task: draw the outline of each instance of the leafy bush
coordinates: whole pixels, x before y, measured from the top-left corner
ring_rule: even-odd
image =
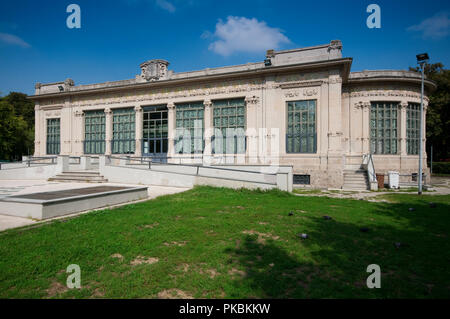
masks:
[[[433,174],[450,174],[450,162],[433,162]]]

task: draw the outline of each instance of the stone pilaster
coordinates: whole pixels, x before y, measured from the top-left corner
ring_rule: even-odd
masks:
[[[168,156],[169,158],[174,156],[175,154],[175,148],[174,141],[175,143],[176,123],[176,116],[175,105],[172,101],[167,104],[168,110]]]
[[[143,128],[143,111],[142,107],[139,105],[134,107],[134,111],[135,109],[135,141],[136,139],[135,146],[135,155],[139,157],[142,156],[142,148]]]
[[[327,134],[328,138],[328,187],[333,188],[341,188],[343,184],[343,169],[344,167],[342,147],[343,134],[342,127],[342,80],[337,70],[335,71],[331,71],[328,80],[329,84],[328,107],[329,120],[328,121],[328,130]]]
[[[407,156],[407,148],[406,144],[407,132],[407,109],[408,103],[404,101],[400,103],[400,115],[398,123],[399,137],[400,151],[400,155],[403,156]]]
[[[211,100],[207,99],[203,103],[205,108],[204,111],[204,136],[205,146],[203,154],[204,158],[202,159],[208,163],[210,163],[210,158],[212,153],[212,149],[211,138],[214,133],[213,130],[214,129],[213,124],[213,111],[212,104]]]
[[[60,140],[61,143],[60,148],[60,155],[72,155],[72,124],[73,126],[72,119],[72,108],[70,98],[66,98],[64,102],[64,106],[60,110]]]
[[[42,155],[40,147],[40,141],[42,140],[40,137],[41,131],[42,129],[40,113],[41,113],[38,100],[35,103],[35,135],[34,152],[34,156],[40,156]]]
[[[111,145],[112,143],[112,133],[113,135],[112,129],[113,131],[112,122],[112,112],[110,108],[105,108],[104,113],[105,111],[105,155],[111,155],[112,151]]]
[[[84,116],[84,112],[78,110],[74,112],[75,118],[74,125],[76,132],[75,136],[77,136],[77,137],[74,142],[75,144],[74,148],[75,154],[76,155],[83,155],[84,153],[84,141],[85,137]]]
[[[250,96],[245,98],[246,110],[246,125],[247,131],[246,129],[247,144],[246,155],[249,159],[249,163],[255,164],[258,163],[258,137],[259,135],[257,129],[258,129],[257,122],[257,116],[259,104],[259,99],[254,96]]]
[[[362,148],[363,154],[367,154],[371,152],[370,147],[370,111],[371,103],[369,102],[365,102],[363,103],[362,104],[362,116],[363,114],[362,121],[363,125],[362,134]]]

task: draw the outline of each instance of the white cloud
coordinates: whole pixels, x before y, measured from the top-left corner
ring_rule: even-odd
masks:
[[[24,48],[28,48],[32,46],[19,37],[12,34],[4,33],[0,33],[0,42],[2,42],[11,45],[16,45]]]
[[[164,0],[156,0],[156,5],[161,8],[167,11],[172,13],[175,12],[176,9],[174,5],[168,1]]]
[[[438,39],[443,38],[449,35],[450,31],[450,20],[448,12],[440,12],[433,16],[424,20],[419,24],[411,26],[407,28],[408,31],[419,32],[424,39]]]
[[[236,52],[262,52],[268,49],[277,49],[281,44],[290,43],[290,40],[282,33],[280,29],[269,27],[263,20],[261,22],[254,18],[250,19],[243,17],[237,17],[229,16],[225,23],[220,19],[216,25],[216,29],[214,33],[207,31],[203,33],[202,38],[212,38],[217,39],[209,45],[209,49],[218,54],[224,56],[228,56]]]

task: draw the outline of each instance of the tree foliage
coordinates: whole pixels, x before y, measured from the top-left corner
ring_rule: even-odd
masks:
[[[443,63],[436,63],[434,64],[426,64],[425,67],[424,72],[427,78],[433,81],[437,84],[437,89],[429,95],[430,100],[427,111],[426,128],[427,146],[426,148],[428,155],[429,160],[431,155],[430,153],[431,145],[433,145],[433,161],[446,160],[450,159],[449,149],[450,127],[450,70],[444,68]],[[409,68],[411,70],[420,72],[419,68]]]
[[[8,95],[0,98],[0,160],[20,160],[22,155],[26,155],[33,154],[34,150],[34,103],[26,98],[26,94],[16,92],[12,92]]]

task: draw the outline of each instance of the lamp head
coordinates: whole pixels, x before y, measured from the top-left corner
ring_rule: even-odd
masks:
[[[427,53],[424,53],[416,55],[417,61],[420,64],[427,62],[429,59],[429,57]]]

